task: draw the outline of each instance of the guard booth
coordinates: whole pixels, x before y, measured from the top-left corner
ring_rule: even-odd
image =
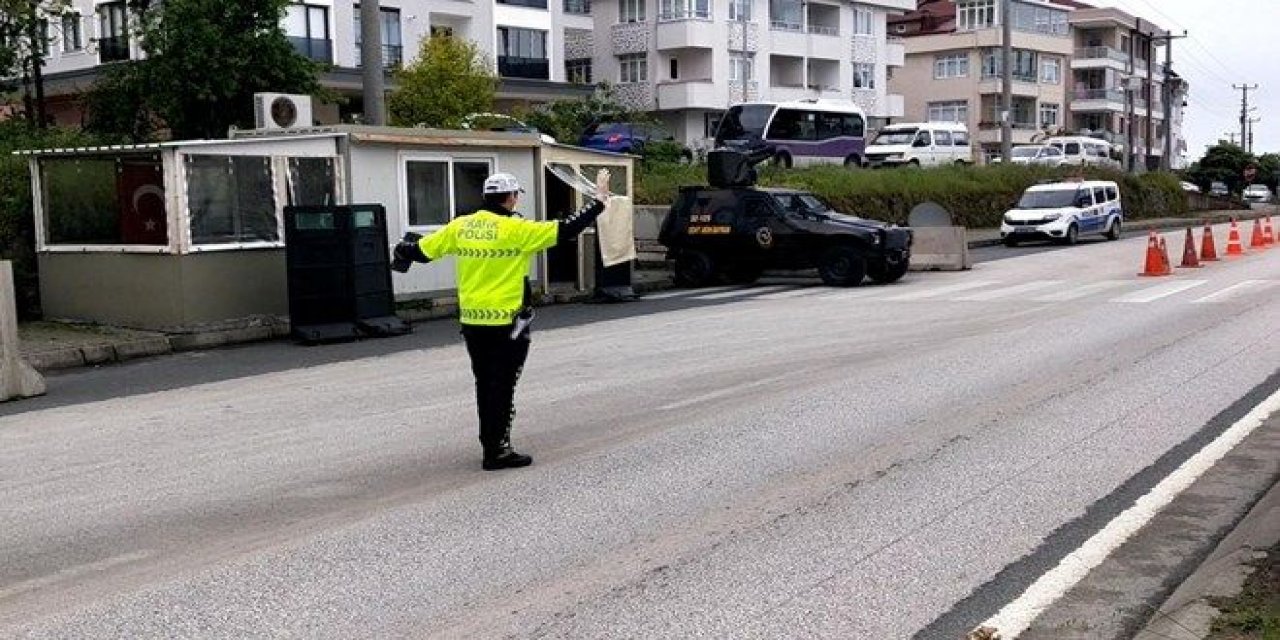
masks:
[[[631,197],[634,185],[633,157],[555,144],[547,144],[542,147],[541,160],[545,210],[549,220],[561,219],[587,204],[587,197],[576,191],[555,173],[554,168],[578,173],[593,183],[599,170],[607,169],[611,172],[610,191],[615,195]],[[619,282],[630,286],[633,265],[629,263],[606,269],[601,266],[598,240],[592,228],[581,236],[546,252],[549,293],[595,291]]]
[[[82,321],[153,330],[186,332],[283,322],[288,315],[284,207],[377,203],[385,206],[388,247],[410,230],[425,235],[480,206],[482,181],[495,171],[515,174],[527,191],[517,212],[529,219],[554,219],[577,209],[582,197],[542,169],[545,163],[558,162],[592,174],[601,165],[612,169],[616,194],[632,193],[633,157],[544,143],[537,134],[438,130],[344,125],[294,130],[233,132],[228,140],[180,141],[142,145],[28,151],[34,197],[41,296],[46,318]],[[584,240],[536,259],[532,281],[539,292],[592,291],[588,246]],[[454,264],[448,260],[393,275],[392,288],[397,302],[456,299]]]

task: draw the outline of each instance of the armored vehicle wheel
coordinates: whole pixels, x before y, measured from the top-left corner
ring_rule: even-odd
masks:
[[[721,273],[723,279],[732,284],[751,284],[758,280],[763,271],[763,266],[755,263],[738,263],[725,266]]]
[[[674,279],[676,286],[694,288],[706,286],[711,283],[716,274],[714,262],[706,253],[694,250],[682,250],[676,258],[674,269]]]
[[[887,284],[895,282],[902,278],[908,271],[909,267],[909,263],[905,261],[899,263],[893,264],[886,262],[871,263],[868,267],[868,276],[874,281],[881,284]]]
[[[866,262],[859,253],[848,247],[833,247],[826,252],[821,259],[818,269],[821,278],[826,285],[833,286],[848,287],[860,285],[866,274],[867,269]]]

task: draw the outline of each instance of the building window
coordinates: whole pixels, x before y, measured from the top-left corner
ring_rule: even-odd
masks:
[[[620,74],[619,82],[623,84],[631,84],[648,82],[647,58],[646,54],[632,54],[630,55],[619,56]]]
[[[381,22],[380,26],[382,45],[382,59],[385,67],[396,67],[401,65],[403,61],[403,53],[400,9],[380,7]],[[354,24],[356,50],[356,66],[362,66],[362,60],[360,51],[362,46],[362,19],[359,5],[355,5]]]
[[[854,78],[853,85],[855,89],[875,89],[875,65],[868,63],[854,63]]]
[[[1034,83],[1038,81],[1037,68],[1038,56],[1037,52],[1023,49],[1013,49],[1013,67],[1012,74],[1015,81]],[[985,49],[983,60],[983,79],[997,79],[1001,77],[1002,71],[1002,52],[998,49]]]
[[[721,120],[723,116],[723,112],[710,112],[704,114],[704,138],[715,138]]]
[[[45,242],[49,245],[87,246],[92,245],[168,245],[166,203],[162,164],[159,155],[126,154],[117,158],[95,157],[52,157],[39,159],[38,170],[44,214]]]
[[[566,72],[566,80],[571,83],[578,84],[593,84],[592,58],[566,60],[565,64]]]
[[[729,5],[729,21],[750,21],[752,18],[752,0],[730,0]]]
[[[198,245],[236,244],[258,242],[279,242],[280,236],[271,157],[259,156],[189,155],[185,159],[192,243]]]
[[[940,56],[935,57],[935,79],[962,78],[967,77],[969,73],[969,53],[959,53]]]
[[[545,31],[502,26],[497,28],[498,34],[498,59],[499,75],[503,77],[541,79],[550,79],[546,43],[547,35]]]
[[[300,54],[312,60],[327,63],[332,63],[332,50],[329,20],[327,7],[316,5],[294,4],[288,6],[285,18],[285,31],[289,40]]]
[[[770,22],[771,28],[775,30],[800,32],[804,30],[804,9],[801,2],[794,0],[769,0]]]
[[[491,172],[492,164],[487,160],[442,160],[410,160],[405,162],[404,168],[408,222],[408,226],[416,228],[446,225],[455,217],[473,212],[483,206],[482,189],[484,181]]]
[[[564,0],[564,12],[568,14],[581,15],[590,15],[591,11],[591,0]]]
[[[130,59],[130,47],[128,25],[128,14],[125,1],[100,4],[98,8],[100,38],[98,44],[100,59],[103,63]]]
[[[935,122],[955,122],[966,123],[968,120],[968,101],[946,101],[928,103],[928,121]]]
[[[853,12],[854,22],[853,35],[874,35],[874,12],[869,8],[855,5]]]
[[[1021,31],[1059,36],[1068,36],[1067,12],[1063,10],[1015,2],[1012,6],[1012,28]]]
[[[660,7],[659,20],[664,21],[695,19],[707,19],[711,18],[710,0],[660,0]]]
[[[1043,103],[1040,106],[1040,125],[1042,129],[1055,129],[1059,126],[1060,120],[1060,108],[1059,104]]]
[[[996,15],[997,13],[996,0],[961,0],[957,7],[957,22],[959,30],[964,31],[991,28],[997,25]]]
[[[730,53],[730,82],[751,82],[754,78],[754,54]]]
[[[82,29],[83,21],[79,13],[70,13],[61,16],[61,24],[63,47],[63,51],[69,53],[82,51],[84,48],[84,42]]]
[[[646,21],[646,11],[645,0],[620,0],[620,21],[624,23],[638,23]]]
[[[432,25],[430,28],[430,37],[452,37],[454,34],[454,28],[451,26],[446,26]]]
[[[1041,68],[1040,81],[1043,83],[1056,85],[1061,83],[1061,74],[1062,64],[1061,59],[1047,57],[1042,59],[1041,64]]]
[[[547,0],[497,0],[498,4],[502,4],[541,9],[547,9],[548,7]]]

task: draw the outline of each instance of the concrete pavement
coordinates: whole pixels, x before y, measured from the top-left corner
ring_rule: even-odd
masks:
[[[522,390],[516,440],[539,460],[531,469],[497,475],[478,471],[468,368],[454,328],[439,322],[407,339],[313,351],[277,344],[183,355],[51,378],[51,397],[0,410],[0,519],[13,524],[0,532],[0,635],[15,637],[339,637],[530,637],[953,638],[1012,598],[1042,567],[1019,559],[1051,563],[1071,550],[1062,528],[1089,530],[1115,515],[1117,490],[1141,491],[1169,452],[1211,430],[1213,419],[1250,391],[1268,383],[1280,359],[1277,250],[1157,282],[1135,278],[1144,242],[1134,239],[982,263],[972,273],[911,275],[897,286],[836,290],[780,279],[752,289],[668,292],[633,305],[545,309]]]

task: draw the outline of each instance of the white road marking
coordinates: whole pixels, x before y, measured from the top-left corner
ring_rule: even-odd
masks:
[[[710,301],[726,299],[755,294],[767,293],[789,288],[783,284],[763,287],[746,287],[710,294],[693,296],[689,299],[701,301]]]
[[[1233,298],[1250,289],[1265,289],[1280,284],[1276,281],[1272,280],[1246,280],[1216,292],[1193,301],[1193,303],[1208,303],[1217,302]]]
[[[884,300],[888,301],[910,301],[927,299],[989,286],[1001,284],[997,281],[980,280],[974,281],[962,282],[944,286],[921,290],[889,297]]]
[[[1033,297],[1032,301],[1043,302],[1058,302],[1071,301],[1131,285],[1132,281],[1109,280],[1091,283],[1051,293]]]
[[[1030,292],[1061,285],[1064,281],[1052,280],[1045,281],[1035,281],[989,291],[985,291],[953,298],[957,301],[988,301],[1017,296]]]
[[[1273,413],[1280,409],[1280,391],[1277,391],[1188,460],[1076,550],[1064,558],[1055,568],[1044,574],[1021,595],[979,626],[993,629],[1005,640],[1016,638],[1046,609],[1065,594],[1163,508],[1262,424]]]
[[[1112,302],[1123,303],[1148,303],[1163,298],[1206,284],[1208,280],[1186,280],[1184,281],[1176,281],[1145,288],[1127,295],[1112,299]]]

